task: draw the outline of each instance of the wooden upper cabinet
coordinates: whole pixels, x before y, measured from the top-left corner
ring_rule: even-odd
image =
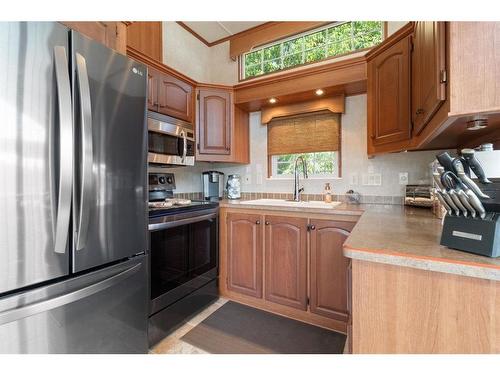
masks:
[[[131,47],[136,51],[149,57],[159,62],[163,62],[162,33],[162,22],[132,22],[127,28],[127,47]]]
[[[348,273],[349,259],[343,256],[343,244],[356,223],[322,220],[311,220],[311,229],[310,233],[311,237],[310,257],[311,267],[310,286],[311,290],[310,301],[310,306],[311,312],[338,320],[347,321],[349,316],[347,291],[348,287]]]
[[[232,98],[232,94],[229,90],[223,89],[202,89],[199,89],[198,106],[199,104],[198,124],[198,151],[200,155],[226,155],[230,156],[231,152]]]
[[[263,222],[263,218],[259,215],[232,213],[227,214],[227,271],[227,289],[243,294],[262,299],[263,239],[263,234],[262,230]]]
[[[148,110],[158,112],[159,108],[158,97],[159,82],[161,77],[161,73],[153,68],[148,68],[148,82],[147,80],[148,88],[148,99],[147,97]]]
[[[307,219],[275,216],[265,216],[265,300],[303,310],[307,310]]]
[[[79,32],[87,37],[103,44],[112,49],[123,54],[126,54],[126,41],[127,35],[126,28],[126,24],[122,22],[106,22],[102,21],[94,22],[65,22],[63,24],[72,29]]]
[[[412,63],[412,113],[413,131],[415,135],[419,134],[427,124],[446,98],[445,33],[445,22],[437,22],[427,21],[425,22],[416,22],[413,40]]]
[[[367,95],[368,99],[368,154],[376,153],[376,146],[397,143],[408,140],[411,132],[410,101],[410,40],[408,36],[389,45],[385,45],[374,54],[369,56],[367,68],[368,72]]]
[[[173,76],[168,74],[163,73],[159,76],[158,97],[158,112],[164,114],[189,122],[193,121],[194,88],[192,85]]]

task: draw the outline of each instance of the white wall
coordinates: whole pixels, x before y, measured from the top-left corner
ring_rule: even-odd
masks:
[[[206,83],[233,85],[238,82],[238,65],[237,61],[232,61],[229,56],[229,42],[222,43],[212,47],[207,46],[194,36],[175,22],[167,21],[163,23],[163,63],[173,68],[199,82]]]
[[[404,196],[404,186],[399,184],[399,172],[409,172],[409,183],[430,183],[429,165],[434,159],[437,151],[426,151],[390,154],[378,156],[371,159],[367,158],[366,94],[346,98],[346,110],[341,119],[342,133],[342,179],[310,179],[304,181],[305,193],[322,193],[325,182],[330,182],[335,192],[341,195],[351,188],[365,195]],[[293,189],[293,180],[289,179],[285,180],[267,179],[267,127],[261,124],[260,112],[250,113],[250,165],[241,165],[214,163],[199,163],[194,167],[177,168],[170,170],[176,174],[177,192],[194,192],[201,191],[201,176],[201,171],[215,169],[227,174],[240,174],[242,178],[246,175],[250,176],[250,183],[242,185],[242,192],[271,192],[290,193]],[[362,186],[362,174],[381,173],[381,186]],[[358,185],[351,185],[350,181],[353,174],[358,176]]]

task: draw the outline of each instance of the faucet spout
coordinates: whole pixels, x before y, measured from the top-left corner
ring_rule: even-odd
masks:
[[[305,159],[301,156],[300,156],[295,159],[294,173],[294,189],[293,200],[297,202],[301,202],[301,198],[300,194],[304,189],[303,187],[299,189],[300,177],[300,173],[298,169],[299,160],[301,162],[302,166],[303,177],[308,179],[307,166]]]

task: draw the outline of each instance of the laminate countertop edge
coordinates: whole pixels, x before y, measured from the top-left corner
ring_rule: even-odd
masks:
[[[344,244],[343,251],[345,256],[352,259],[438,272],[491,280],[500,281],[500,258],[491,258],[448,248],[439,244],[440,240],[442,227],[439,219],[433,216],[430,210],[401,208],[392,210],[378,211],[368,210],[363,214]]]

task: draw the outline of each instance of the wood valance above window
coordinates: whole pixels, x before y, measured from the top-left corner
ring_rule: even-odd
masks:
[[[341,131],[340,118],[340,114],[327,111],[275,119],[267,124],[268,132],[268,155],[277,155],[329,151],[340,151],[340,137]]]

